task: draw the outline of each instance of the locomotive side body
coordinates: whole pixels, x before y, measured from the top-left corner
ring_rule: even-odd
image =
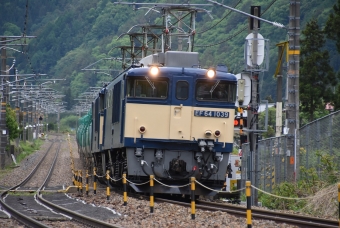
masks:
[[[188,59],[194,54],[176,53],[168,53],[178,59],[165,59],[165,67],[158,67],[156,74],[151,73],[151,67],[133,67],[122,73],[100,91],[98,96],[93,103],[92,133],[91,146],[95,165],[98,169],[98,174],[102,176],[108,169],[112,177],[121,177],[123,172],[127,172],[127,178],[136,183],[142,183],[149,179],[149,175],[153,175],[163,183],[173,186],[170,188],[156,183],[154,193],[190,194],[190,187],[179,187],[188,183],[189,179],[193,176],[209,188],[220,189],[223,185],[227,168],[229,155],[232,151],[234,128],[233,124],[235,112],[236,88],[237,82],[235,76],[226,72],[216,71],[216,75],[212,78],[207,77],[208,70],[192,67],[198,58]],[[212,191],[197,185],[196,194],[203,195],[214,195]],[[138,192],[149,192],[148,186],[142,185],[129,185]]]

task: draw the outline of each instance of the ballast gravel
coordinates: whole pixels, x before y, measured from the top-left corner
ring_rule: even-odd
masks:
[[[106,207],[112,210],[121,216],[114,218],[107,218],[106,222],[128,228],[139,227],[147,228],[156,227],[190,228],[203,227],[220,228],[224,227],[241,228],[248,226],[246,218],[239,218],[224,212],[213,212],[196,209],[196,217],[194,221],[191,217],[191,209],[186,207],[165,203],[161,203],[155,202],[154,209],[154,213],[150,213],[150,204],[148,200],[132,198],[128,198],[128,202],[126,206],[123,205],[122,195],[111,192],[109,201],[107,198],[105,187],[98,186],[97,192],[94,196],[92,188],[88,196],[83,191],[83,194],[73,193],[69,193],[69,196],[83,200],[87,203],[102,207]],[[77,145],[74,136],[70,135],[70,145],[67,134],[61,136],[63,141],[62,152],[55,168],[49,187],[56,186],[66,186],[71,184],[72,178],[71,166],[73,161],[75,170],[81,170],[85,173],[81,161],[79,157]],[[50,135],[41,147],[40,150],[29,156],[20,163],[20,166],[3,175],[0,176],[0,186],[10,187],[20,182],[31,170],[34,165],[39,162],[44,153],[48,148],[54,136]],[[278,224],[271,221],[261,220],[252,220],[252,227],[284,228],[289,227],[297,227],[284,224]],[[15,221],[11,219],[0,218],[0,227],[22,227]],[[59,224],[53,223],[52,227],[68,227],[68,223],[61,223]],[[92,187],[92,179],[89,186]]]

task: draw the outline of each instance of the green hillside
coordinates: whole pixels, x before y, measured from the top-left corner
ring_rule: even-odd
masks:
[[[48,78],[67,78],[61,83],[55,85],[56,89],[67,95],[65,99],[69,109],[75,103],[74,98],[91,86],[100,86],[103,82],[110,81],[109,75],[80,70],[90,64],[107,57],[120,57],[120,51],[112,48],[121,45],[130,45],[127,38],[116,40],[119,35],[129,30],[133,25],[145,23],[160,23],[159,14],[152,11],[145,15],[148,9],[141,9],[134,11],[131,6],[114,4],[113,0],[102,0],[98,1],[86,0],[33,0],[1,0],[0,5],[0,35],[20,35],[24,33],[38,38],[28,40],[27,56],[19,53],[10,53],[16,56],[19,73],[32,73],[32,69],[38,73],[48,74]],[[201,52],[200,61],[202,66],[207,67],[222,63],[227,65],[230,71],[237,73],[243,69],[244,65],[243,59],[245,38],[248,33],[248,17],[217,6],[205,7],[211,11],[212,19],[207,14],[199,13],[197,17],[195,44],[195,51]],[[275,99],[276,95],[274,73],[277,61],[277,43],[287,40],[287,31],[262,22],[260,32],[265,38],[270,40],[270,70],[261,77],[261,95],[263,99],[269,96]],[[289,14],[289,1],[285,0],[242,0],[230,0],[228,1],[218,1],[246,12],[250,12],[250,5],[256,5],[261,6],[262,17],[270,21],[275,21],[288,26]],[[331,0],[318,1],[314,0],[301,1],[301,30],[311,18],[316,18],[320,26],[323,27],[335,1]],[[337,72],[339,68],[340,58],[332,42],[328,42],[327,47],[330,51],[331,65]],[[113,69],[120,69],[120,63],[110,62],[109,67]],[[179,3],[184,1],[165,0],[156,2]],[[189,3],[209,3],[202,0],[193,0]],[[135,1],[139,2],[154,2],[156,1]],[[26,18],[26,7],[28,13]]]

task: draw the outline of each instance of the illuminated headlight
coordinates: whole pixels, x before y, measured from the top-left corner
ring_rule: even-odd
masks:
[[[211,130],[206,130],[205,133],[205,137],[207,137],[207,138],[211,137],[212,133]]]
[[[219,136],[220,138],[221,132],[218,130],[217,130],[214,132],[214,136],[218,138]]]
[[[152,66],[150,69],[150,74],[153,76],[158,76],[159,72],[159,68],[155,66]]]
[[[145,133],[146,129],[144,126],[140,126],[139,131],[141,134]]]
[[[211,78],[215,77],[216,73],[215,70],[212,69],[208,69],[207,74],[206,72],[207,77]]]

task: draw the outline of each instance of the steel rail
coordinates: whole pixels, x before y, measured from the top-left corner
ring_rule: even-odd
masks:
[[[47,155],[52,146],[53,146],[54,142],[52,142],[52,143],[48,149],[45,154],[36,166],[31,172],[22,182],[15,186],[5,191],[1,194],[0,201],[0,205],[2,209],[3,209],[11,215],[16,220],[20,223],[25,225],[29,227],[47,228],[48,226],[35,220],[30,217],[23,214],[6,204],[4,199],[8,192],[17,188],[27,183],[33,176]]]
[[[289,223],[287,224],[297,225],[301,227],[338,227],[338,221],[308,216],[293,214],[285,213],[274,211],[252,208],[252,217],[256,219],[264,219],[282,222]],[[228,207],[228,212],[231,213],[230,210],[238,210],[246,215],[246,211],[244,207],[240,206],[225,204],[211,202],[205,201],[198,201],[199,204],[204,204],[223,209]]]
[[[118,226],[101,221],[87,216],[82,215],[73,211],[71,211],[65,208],[51,202],[43,198],[42,190],[48,183],[53,172],[54,168],[60,148],[60,143],[59,146],[57,154],[56,152],[55,160],[50,168],[50,169],[43,184],[42,185],[38,190],[36,195],[36,199],[41,203],[50,208],[63,214],[71,217],[78,222],[83,224],[101,228],[120,228],[122,227]]]
[[[252,211],[252,219],[258,219],[271,220],[275,222],[296,225],[300,227],[319,227],[336,228],[340,227],[338,221],[306,216],[278,212],[259,209],[254,208]],[[246,217],[246,209],[245,207],[228,204],[224,204],[205,201],[197,200],[196,209],[201,209],[213,211],[220,211],[225,212],[239,216]],[[165,199],[160,198],[156,198],[155,201],[159,201],[171,203],[180,205],[190,207],[190,203],[181,202]]]

